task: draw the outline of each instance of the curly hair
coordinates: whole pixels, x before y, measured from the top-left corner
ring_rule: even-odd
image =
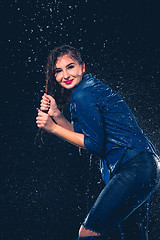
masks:
[[[69,55],[71,59],[75,60],[76,61],[81,65],[85,64],[84,63],[81,57],[81,55],[79,51],[75,48],[69,45],[64,45],[57,47],[51,51],[48,57],[48,59],[46,69],[46,87],[45,89],[47,94],[51,95],[54,97],[59,108],[63,108],[65,105],[69,100],[71,94],[71,90],[68,90],[60,86],[57,82],[55,78],[55,74],[54,69],[58,58],[63,56],[65,55]]]

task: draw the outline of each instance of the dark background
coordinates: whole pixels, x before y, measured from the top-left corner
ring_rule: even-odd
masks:
[[[62,44],[70,44],[78,48],[81,52],[87,67],[87,72],[91,72],[119,93],[129,105],[134,113],[140,126],[156,147],[158,154],[160,154],[160,110],[160,92],[160,18],[158,1],[99,0],[90,1],[84,0],[73,0],[69,1],[57,0],[50,1],[34,0],[1,1],[1,11],[0,15],[1,29],[0,45],[1,49],[0,65],[1,87],[0,101],[1,105],[1,114],[0,129],[1,133],[0,196],[0,240],[49,240],[76,239],[79,227],[96,198],[103,187],[99,170],[99,163],[97,158],[89,159],[89,155],[83,151],[81,155],[77,148],[49,134],[44,134],[44,144],[38,139],[34,145],[35,136],[37,132],[35,121],[40,100],[44,90],[45,80],[45,67],[48,54],[53,48]],[[159,217],[160,211],[160,195],[158,190],[150,200],[149,234],[150,240],[160,239],[160,221]],[[68,105],[64,111],[69,119]]]

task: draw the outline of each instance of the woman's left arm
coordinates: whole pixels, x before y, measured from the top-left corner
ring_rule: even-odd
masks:
[[[36,118],[36,122],[38,127],[45,130],[46,131],[55,135],[64,140],[69,142],[70,143],[74,145],[85,149],[84,142],[84,134],[74,132],[64,128],[56,124],[48,114],[43,112],[39,110],[38,111],[38,117]]]

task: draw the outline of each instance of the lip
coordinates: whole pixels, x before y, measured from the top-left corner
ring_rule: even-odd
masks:
[[[67,84],[67,85],[72,83],[73,81],[73,79],[69,80],[63,82],[66,84]]]

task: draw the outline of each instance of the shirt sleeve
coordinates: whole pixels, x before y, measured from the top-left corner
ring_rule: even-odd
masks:
[[[91,93],[83,90],[84,91],[80,91],[76,94],[74,104],[75,102],[75,109],[78,120],[83,133],[85,137],[84,138],[84,144],[87,151],[91,154],[100,154],[103,148],[104,144],[104,129],[102,117],[100,110],[97,103],[96,103],[95,99]]]

